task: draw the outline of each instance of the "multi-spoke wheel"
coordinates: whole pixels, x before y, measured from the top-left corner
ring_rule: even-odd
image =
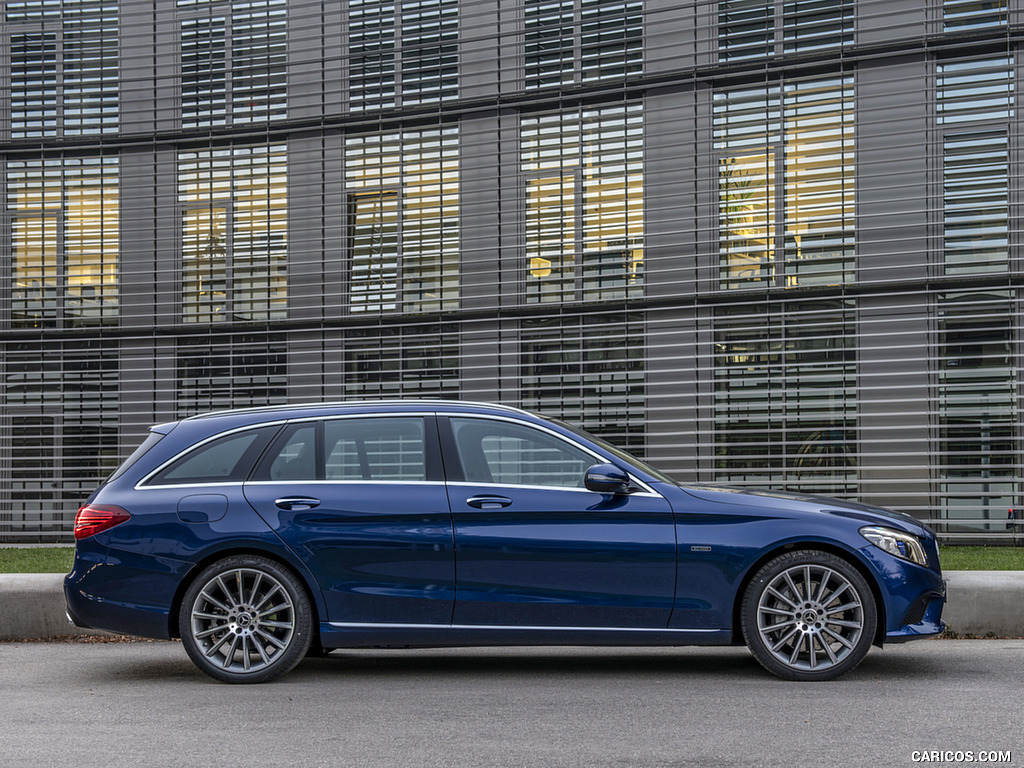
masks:
[[[233,556],[209,566],[193,582],[184,596],[179,622],[182,641],[190,657],[202,671],[224,682],[265,682],[292,669],[304,656],[311,641],[311,611],[306,593],[294,575],[272,560],[257,556]]]
[[[875,601],[868,585],[859,572],[845,560],[829,553],[807,550],[789,552],[770,561],[757,572],[745,593],[741,609],[741,621],[747,645],[761,664],[776,676],[791,680],[831,680],[849,671],[862,661],[873,641],[877,624]]]

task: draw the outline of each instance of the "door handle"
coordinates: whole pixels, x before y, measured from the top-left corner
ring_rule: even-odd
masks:
[[[319,499],[308,497],[285,497],[275,500],[275,505],[279,508],[285,510],[303,510],[315,508],[321,503]]]
[[[506,497],[500,496],[475,496],[466,500],[467,504],[472,507],[485,510],[490,509],[497,509],[506,507],[512,504],[512,500]]]

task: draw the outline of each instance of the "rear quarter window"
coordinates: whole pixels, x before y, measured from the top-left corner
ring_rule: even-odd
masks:
[[[247,477],[251,468],[280,427],[276,426],[256,428],[219,437],[197,446],[158,471],[145,482],[145,486],[209,483],[242,482]]]
[[[156,432],[150,432],[146,438],[126,460],[108,477],[106,482],[110,482],[120,477],[160,441],[166,436]]]

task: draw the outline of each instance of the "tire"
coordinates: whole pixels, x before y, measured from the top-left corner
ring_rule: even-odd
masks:
[[[876,603],[869,585],[857,569],[844,559],[830,553],[811,550],[796,550],[776,557],[759,569],[747,587],[741,606],[741,623],[747,645],[760,664],[773,674],[786,680],[807,681],[833,680],[855,668],[864,658],[873,642],[878,622]]]
[[[304,657],[312,641],[312,611],[305,589],[296,576],[273,560],[255,555],[239,555],[226,558],[205,568],[191,584],[184,596],[179,617],[179,629],[186,652],[200,670],[218,680],[230,683],[257,683],[266,682],[293,669]]]

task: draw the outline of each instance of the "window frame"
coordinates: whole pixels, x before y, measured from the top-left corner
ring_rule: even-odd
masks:
[[[349,312],[354,315],[395,313],[404,311],[403,230],[403,187],[399,184],[368,188],[347,189],[345,195],[347,229],[346,233],[348,262],[347,267]],[[361,228],[361,204],[371,200],[376,203],[376,214],[371,227],[381,232],[381,246],[385,245],[383,234],[386,230],[387,202],[394,199],[395,219],[394,229],[395,245],[391,260],[383,247],[374,252],[372,244],[366,255],[366,278],[357,280],[357,257],[362,258],[363,254],[358,251]],[[394,278],[392,282],[381,281],[376,287],[371,279],[375,268],[383,275],[393,269]]]
[[[1016,132],[1019,110],[1017,87],[1020,58],[1016,49],[1000,49],[933,58],[929,73],[930,105],[930,153],[934,158],[931,180],[930,276],[966,279],[1007,275],[1019,266],[1017,225],[1020,198],[1014,180],[1019,141]],[[952,156],[946,149],[959,143],[962,151],[970,142],[974,151],[981,147],[993,147],[1002,136],[1007,160],[1006,173],[999,181],[1005,184],[1003,206],[1005,215],[997,220],[1001,227],[991,227],[993,219],[985,216],[986,206],[972,203],[966,223],[976,227],[980,221],[988,224],[987,229],[1006,236],[1005,244],[988,250],[990,258],[977,260],[978,254],[985,255],[986,248],[973,245],[966,247],[950,244],[966,238],[955,235],[965,221],[956,197],[948,194],[947,183],[956,176],[956,163],[946,161]],[[965,164],[974,178],[984,174],[985,163]],[[971,104],[971,97],[984,99],[980,106]],[[985,90],[1005,86],[1005,91]],[[993,78],[994,73],[1006,77]]]
[[[346,88],[344,98],[347,111],[354,113],[375,112],[388,109],[430,106],[458,99],[461,86],[458,72],[460,51],[459,32],[460,6],[457,0],[439,0],[430,8],[435,14],[429,17],[424,13],[425,3],[405,8],[402,4],[380,5],[375,9],[368,3],[346,8],[345,48],[352,52],[345,67]],[[420,87],[423,81],[421,73],[432,68],[420,66],[433,48],[437,49],[436,87],[429,89]],[[374,39],[389,37],[394,41],[390,49],[372,45]],[[423,45],[422,40],[437,36],[436,45]],[[456,62],[446,65],[445,56],[454,56]]]
[[[122,240],[121,235],[121,165],[119,156],[106,153],[91,156],[65,152],[53,156],[9,157],[3,165],[5,198],[0,220],[8,245],[7,263],[0,266],[0,276],[8,278],[10,287],[2,319],[9,328],[30,329],[63,329],[119,325],[121,313]],[[26,267],[21,261],[21,256],[31,257],[35,254],[18,254],[18,227],[23,223],[38,226],[44,250],[38,254],[40,285],[20,288],[18,281]],[[20,207],[10,196],[19,189],[16,179],[20,175],[36,184],[41,199],[31,206]],[[99,203],[90,209],[92,215],[75,217],[75,190],[86,190],[99,197]],[[92,224],[101,223],[98,238],[74,237],[75,225]],[[90,282],[74,283],[75,269],[85,269]],[[53,244],[45,240],[48,226],[53,228]],[[47,275],[51,271],[53,284],[47,283]],[[37,302],[28,294],[37,291]],[[48,187],[49,178],[57,183]],[[104,279],[113,274],[111,283]]]
[[[517,10],[522,39],[521,70],[522,86],[525,91],[540,91],[609,81],[643,75],[646,50],[643,41],[643,4],[634,0],[562,0],[552,3],[541,0],[526,0]],[[607,73],[608,63],[595,64],[607,51],[601,35],[611,32],[616,43],[613,47],[615,59],[612,73]],[[556,59],[547,58],[543,47],[554,37],[560,41]],[[555,72],[545,72],[554,62],[558,68]],[[613,23],[602,29],[601,21]]]
[[[0,52],[6,65],[6,83],[0,87],[0,95],[7,104],[6,115],[0,133],[0,138],[17,141],[52,138],[80,138],[118,133],[121,123],[121,105],[117,98],[117,89],[122,77],[120,56],[121,52],[121,21],[119,11],[115,11],[114,27],[105,25],[112,20],[105,15],[109,10],[104,3],[96,1],[82,9],[83,17],[77,18],[60,8],[54,10],[54,15],[36,20],[22,19],[8,22],[3,18],[3,29],[0,33]],[[44,113],[31,120],[24,117],[31,111],[18,111],[19,119],[28,120],[15,128],[15,104],[17,89],[13,80],[14,70],[12,59],[16,36],[38,35],[41,42],[48,36],[52,38],[54,76],[52,86],[53,102]],[[100,66],[98,75],[74,70],[75,59],[66,41],[77,39],[101,47],[107,54],[106,45],[117,49],[117,61],[111,66]],[[91,121],[85,107],[88,95],[95,98],[98,93],[100,100],[99,109],[94,108]],[[34,96],[44,99],[49,95],[45,91],[33,91]],[[77,99],[74,95],[80,89]]]
[[[581,103],[553,111],[520,113],[517,124],[518,200],[520,221],[519,300],[523,305],[548,306],[585,301],[626,301],[645,297],[647,290],[645,255],[646,158],[643,143],[644,103],[633,98],[621,103],[590,107]],[[624,212],[599,223],[602,215],[594,214],[611,195],[605,188],[610,177],[623,201]],[[543,236],[557,209],[561,236],[557,244],[559,262],[545,258],[545,252],[551,255],[551,240]],[[593,235],[609,225],[609,219],[626,231],[619,247]],[[622,161],[605,161],[602,156],[621,142]],[[544,200],[544,190],[558,184],[557,208]],[[551,141],[558,146],[557,163],[544,149]],[[632,178],[639,177],[636,189],[630,187]],[[629,233],[633,227],[639,228],[636,236]],[[613,262],[607,257],[617,255],[621,258]]]
[[[287,0],[275,5],[275,0],[266,0],[263,8],[232,0],[204,0],[188,3],[178,0],[175,7],[175,33],[177,64],[176,82],[178,97],[176,120],[181,129],[195,129],[251,125],[282,120],[288,118],[288,74],[279,82],[273,82],[274,65],[271,61],[254,63],[237,59],[236,51],[245,50],[247,25],[258,19],[263,20],[266,46],[261,58],[272,59],[276,34],[287,47],[288,31]],[[220,73],[223,79],[222,103],[220,111],[210,111],[211,101],[196,94],[193,101],[186,101],[186,90],[197,83],[186,79],[194,74],[191,69],[186,70],[186,36],[189,25],[195,25],[197,31],[204,22],[209,22],[205,29],[209,31],[218,20],[223,26],[223,60]],[[250,86],[245,85],[254,75],[264,69],[269,72],[264,101],[257,103],[257,110],[246,110],[240,106]],[[216,99],[218,95],[214,89],[210,98]],[[202,87],[195,89],[195,94],[202,93]],[[186,104],[193,110],[186,114]],[[207,86],[212,79],[201,82]]]
[[[730,85],[714,89],[711,98],[713,151],[709,155],[714,188],[715,225],[708,230],[712,242],[717,242],[710,272],[715,290],[726,292],[783,288],[826,287],[834,289],[857,281],[857,108],[855,75],[843,69],[835,73],[807,78],[780,77],[756,84]],[[732,261],[742,240],[730,234],[738,230],[735,219],[729,216],[730,206],[736,205],[735,189],[728,185],[730,160],[762,156],[768,159],[763,199],[766,207],[764,257],[757,262],[755,274],[732,273],[737,264],[744,268],[744,261]],[[808,118],[814,114],[808,103],[828,104],[827,141],[840,158],[821,179],[814,179],[816,157],[826,154],[822,148],[807,154],[805,146],[821,145],[822,139],[806,140]],[[823,188],[836,211],[830,218],[799,214],[805,197],[820,194]],[[815,237],[825,235],[825,250],[816,253]],[[757,112],[750,111],[749,104],[756,104]]]
[[[746,9],[747,13],[756,10],[764,13],[745,23],[734,16],[729,26],[730,14],[742,14],[744,9],[730,8],[730,0],[719,0],[715,7],[715,43],[717,60],[722,63],[744,62],[792,54],[836,50],[854,42],[857,30],[857,4],[851,0],[842,0],[832,5],[833,14],[823,20],[800,23],[801,17],[814,16],[814,8],[800,8],[800,0],[764,0],[755,7]],[[756,42],[730,46],[722,42],[729,37],[742,36],[745,30],[748,37],[756,38]],[[831,40],[830,36],[837,33],[839,39]]]
[[[179,147],[175,155],[176,192],[175,214],[177,264],[176,313],[181,323],[190,327],[252,323],[279,322],[287,319],[289,311],[289,164],[287,142],[274,141],[260,144],[238,144],[230,142],[207,147]],[[186,260],[186,249],[189,244],[188,219],[206,212],[212,235],[215,214],[223,211],[222,266],[224,297],[218,302],[200,303],[201,290],[191,295],[190,290],[201,285],[198,252],[189,256],[194,264]],[[266,275],[246,278],[246,265],[252,260],[244,245],[258,236],[266,239]],[[265,206],[265,228],[245,230],[247,219],[244,212],[254,200]],[[208,196],[202,196],[218,170],[226,174],[226,188]],[[251,182],[254,178],[267,181],[261,197],[244,196],[243,192],[254,188]],[[279,192],[284,204],[276,204],[274,179],[284,180]],[[283,247],[272,249],[273,234],[283,234]],[[262,288],[266,290],[265,304],[257,299]],[[190,271],[199,277],[193,284],[187,281]],[[185,187],[190,180],[198,185],[194,191]],[[247,242],[245,235],[248,231],[253,235]]]

